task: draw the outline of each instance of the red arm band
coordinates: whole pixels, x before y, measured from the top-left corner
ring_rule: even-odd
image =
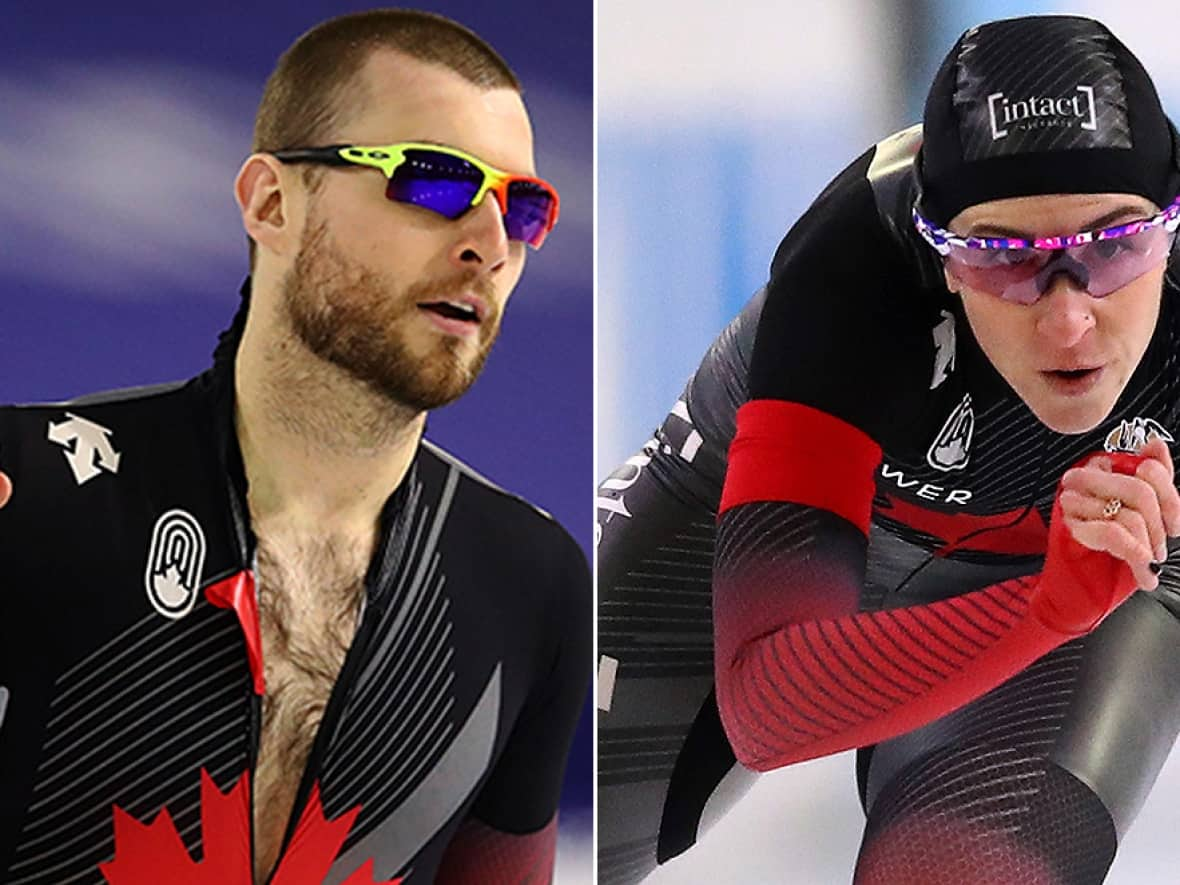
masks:
[[[874,473],[881,460],[881,447],[862,431],[832,415],[801,404],[775,400],[753,400],[738,409],[736,434],[730,448],[728,466],[719,513],[752,501],[783,501],[820,508],[845,518],[867,535],[874,489]]]

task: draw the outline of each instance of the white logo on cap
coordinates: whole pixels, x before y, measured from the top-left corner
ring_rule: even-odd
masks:
[[[1096,112],[1093,87],[1088,85],[1078,85],[1075,90],[1077,94],[1058,97],[1032,96],[1013,101],[1008,99],[1003,92],[991,93],[987,98],[993,142],[1009,134],[1009,126],[1032,120],[1024,128],[1066,125],[1070,120],[1083,118],[1080,128],[1090,131],[1097,131]]]

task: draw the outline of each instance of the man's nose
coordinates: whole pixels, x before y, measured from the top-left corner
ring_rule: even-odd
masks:
[[[459,235],[451,251],[451,261],[458,266],[469,269],[476,265],[482,273],[491,273],[503,266],[509,254],[509,241],[504,223],[502,210],[495,194],[489,191],[477,206],[472,208],[455,222],[458,227]]]

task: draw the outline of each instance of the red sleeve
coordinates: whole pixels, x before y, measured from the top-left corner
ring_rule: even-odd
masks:
[[[532,833],[514,834],[498,830],[470,817],[462,823],[446,849],[435,879],[435,885],[547,885],[552,881],[556,849],[557,819],[556,813],[546,826]]]
[[[726,506],[720,517],[714,580],[717,694],[721,717],[739,761],[759,771],[884,740],[926,724],[985,693],[1065,641],[1090,630],[1135,588],[1130,569],[1110,556],[1085,549],[1070,538],[1057,512],[1051,522],[1048,554],[1043,574],[1006,582],[926,605],[871,612],[856,611],[863,579],[868,518],[878,452],[858,430],[818,411],[782,402],[752,402],[740,412],[730,468],[734,489],[757,489],[760,476],[768,478],[760,491],[733,493],[727,477]],[[819,431],[836,444],[814,455]]]

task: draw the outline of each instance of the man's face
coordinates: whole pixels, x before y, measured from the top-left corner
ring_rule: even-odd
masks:
[[[498,204],[492,195],[454,221],[426,209],[389,201],[384,195],[386,180],[378,170],[346,167],[322,170],[320,187],[307,202],[299,250],[282,284],[284,309],[298,338],[316,355],[333,363],[393,401],[420,411],[436,408],[462,395],[476,378],[497,335],[504,306],[524,267],[525,244],[507,239]],[[362,75],[365,87],[361,110],[344,121],[330,141],[374,146],[405,141],[432,142],[460,148],[499,168],[528,175],[534,172],[530,123],[519,95],[510,89],[482,90],[444,68],[380,51],[371,57]],[[475,306],[477,319],[464,319],[445,303],[449,301]]]
[[[1159,312],[1164,263],[1103,298],[1093,299],[1068,274],[1056,274],[1044,295],[1033,305],[1012,304],[988,293],[974,290],[947,270],[947,287],[961,295],[965,312],[977,340],[996,369],[1044,424],[1060,433],[1076,434],[1091,430],[1107,418],[1142,357],[1153,334]],[[1018,237],[1065,235],[1149,217],[1159,211],[1149,201],[1134,195],[1103,194],[1099,195],[1058,195],[1012,198],[971,206],[953,219],[948,227],[959,235]]]

